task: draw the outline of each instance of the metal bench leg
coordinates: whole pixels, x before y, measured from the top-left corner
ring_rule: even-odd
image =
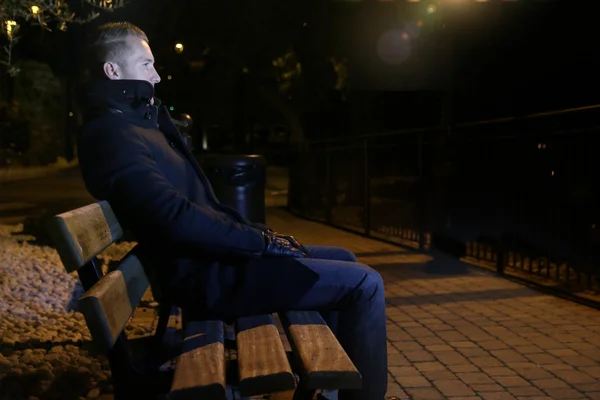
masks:
[[[314,398],[316,391],[315,389],[309,389],[302,383],[302,379],[300,379],[300,381],[294,393],[293,400],[311,400]]]

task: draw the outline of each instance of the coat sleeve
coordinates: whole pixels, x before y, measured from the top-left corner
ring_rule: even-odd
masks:
[[[152,234],[175,245],[201,249],[207,252],[230,254],[235,253],[246,256],[259,257],[264,249],[265,243],[261,231],[248,225],[237,222],[207,205],[193,203],[175,188],[166,178],[153,158],[147,142],[139,133],[126,129],[114,129],[89,132],[80,138],[80,164],[88,189],[94,197],[107,200],[121,214],[125,214],[135,229],[151,230]]]

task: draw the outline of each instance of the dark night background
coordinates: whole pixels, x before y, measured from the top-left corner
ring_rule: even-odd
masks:
[[[57,156],[73,159],[75,135],[80,120],[75,99],[79,51],[89,27],[110,20],[129,20],[147,31],[162,79],[156,95],[170,106],[175,119],[185,112],[193,117],[192,142],[195,153],[260,153],[272,164],[290,167],[289,206],[298,213],[370,235],[385,234],[391,241],[405,229],[433,232],[439,246],[461,255],[468,240],[487,243],[575,264],[588,272],[598,260],[592,249],[600,243],[596,157],[598,122],[599,59],[595,43],[597,15],[587,2],[517,0],[363,1],[272,0],[250,1],[130,0],[127,6],[112,13],[104,13],[90,25],[71,25],[66,33],[25,26],[14,56],[26,67],[17,78],[2,77],[2,99],[21,103],[20,117],[2,126],[2,164],[9,158],[27,165],[54,161]],[[39,75],[41,70],[55,83],[52,93]],[[175,50],[176,42],[185,47],[179,55]]]
[[[214,150],[223,145],[222,132],[229,132],[231,145],[235,135],[238,150],[246,150],[243,137],[261,126],[281,126],[287,129],[294,118],[299,118],[306,139],[313,139],[360,134],[502,117],[595,104],[596,97],[598,61],[593,42],[595,15],[584,5],[566,1],[494,1],[484,2],[449,0],[440,2],[372,1],[238,1],[132,0],[125,8],[101,15],[92,25],[109,20],[130,20],[148,33],[162,79],[156,95],[174,107],[174,117],[180,112],[190,113],[195,121],[194,139],[200,144],[202,131],[219,130],[207,145]],[[36,27],[23,27],[24,38],[15,51],[19,59],[35,59],[49,63],[56,75],[68,83],[76,71],[78,51],[88,26],[72,25],[67,33],[48,33]],[[292,87],[292,100],[275,90],[275,74],[271,61],[290,50],[302,67],[301,77]],[[395,65],[387,64],[378,53],[378,40],[389,31],[406,32],[411,36],[402,45],[389,47],[389,56],[400,62]],[[335,89],[336,75],[328,61],[330,57],[347,60],[348,81],[343,91]],[[174,43],[184,43],[183,54],[175,54]],[[437,3],[436,13],[429,14],[426,7]]]

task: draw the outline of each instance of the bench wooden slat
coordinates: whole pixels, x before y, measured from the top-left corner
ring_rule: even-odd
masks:
[[[84,265],[94,257],[123,236],[123,231],[115,216],[114,212],[106,201],[101,201],[53,217],[48,222],[47,228],[58,251],[64,266],[68,273],[75,271]]]
[[[296,387],[296,380],[292,371],[277,328],[273,316],[269,315],[260,315],[236,319],[235,323],[236,329],[236,339],[238,350],[237,354],[238,360],[240,381],[239,387],[241,396],[252,396],[293,389]]]
[[[134,254],[128,254],[116,270],[111,272],[103,277],[79,299],[79,304],[93,338],[94,342],[99,349],[106,350],[113,346],[117,338],[126,325],[134,310],[150,285],[139,259]]]
[[[194,321],[187,324],[185,332],[185,337],[181,354],[177,358],[171,390],[168,396],[168,400],[200,399],[213,400],[226,400],[226,363],[224,351],[224,330],[222,321]]]
[[[279,314],[293,351],[297,355],[303,369],[303,382],[308,389],[324,389],[328,390],[343,389],[360,389],[362,385],[362,377],[319,313],[306,311],[290,311]]]

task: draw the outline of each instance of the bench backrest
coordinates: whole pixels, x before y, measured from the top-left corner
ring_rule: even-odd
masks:
[[[95,257],[123,236],[123,230],[108,202],[102,201],[57,215],[50,219],[47,224],[47,229],[56,247],[67,274],[77,270],[80,279],[85,290],[89,289],[102,275]]]
[[[102,201],[54,216],[48,223],[47,227],[65,268],[68,273],[77,271],[85,293],[78,301],[95,344],[100,350],[108,350],[115,344],[150,284],[146,274],[137,256],[131,252],[123,258],[115,270],[103,276],[97,258],[99,254],[123,236],[123,230],[108,202]]]
[[[79,300],[79,305],[96,346],[100,350],[106,351],[114,345],[125,328],[127,323],[150,285],[149,281],[137,256],[130,253],[122,260],[117,268],[104,276],[86,292]]]

